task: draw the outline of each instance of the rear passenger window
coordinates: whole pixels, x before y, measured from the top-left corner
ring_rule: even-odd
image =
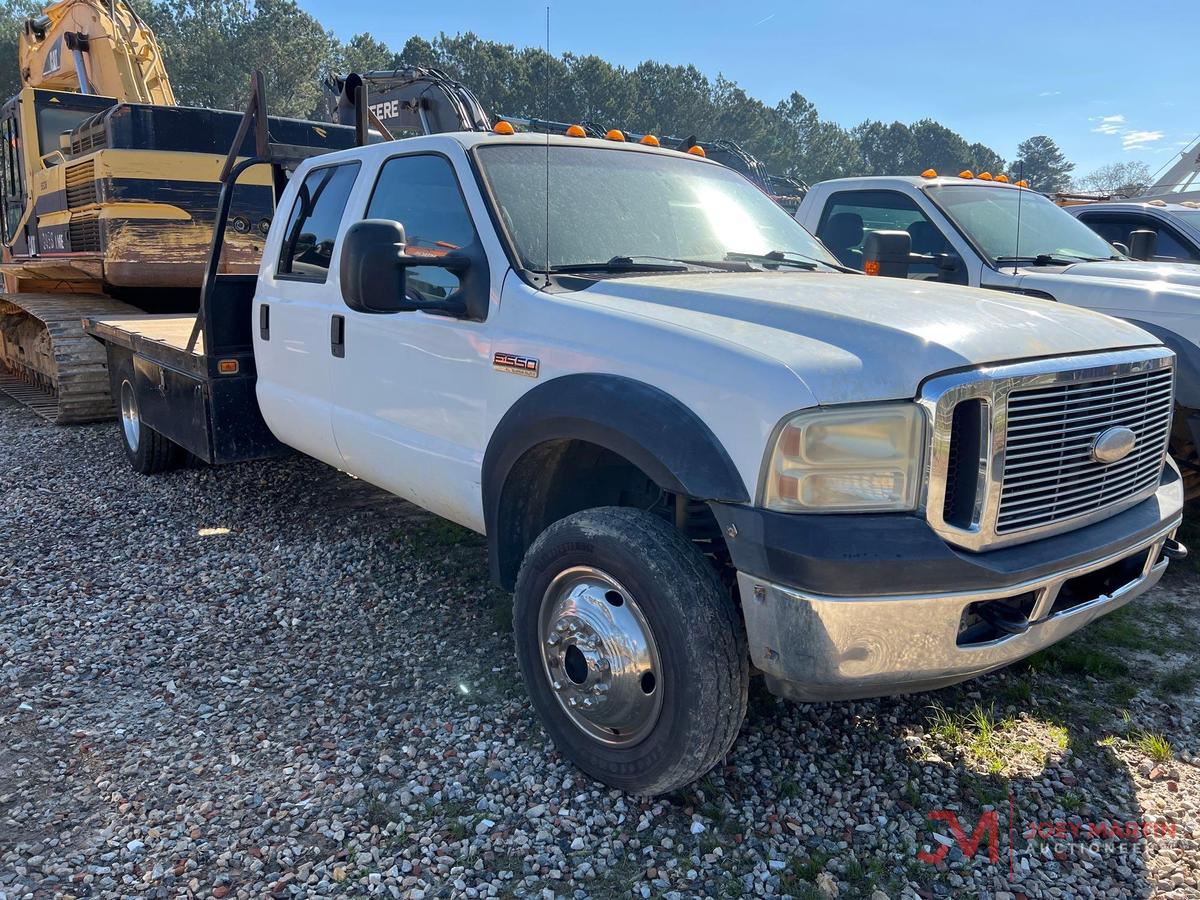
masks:
[[[306,176],[289,218],[276,274],[288,277],[324,282],[328,274],[337,233],[348,199],[359,169],[358,162],[316,169]]]
[[[367,218],[392,220],[401,223],[405,229],[406,253],[415,256],[438,257],[452,251],[465,248],[476,241],[476,232],[463,198],[457,178],[449,162],[443,157],[427,153],[392,158],[383,165],[367,211]],[[448,270],[436,267],[417,266],[409,269],[406,276],[407,290],[413,300],[432,301],[446,298],[459,288],[459,277]]]

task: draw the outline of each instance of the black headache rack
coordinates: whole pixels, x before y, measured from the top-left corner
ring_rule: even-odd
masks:
[[[257,372],[253,346],[253,329],[258,327],[264,338],[269,338],[269,321],[251,322],[257,275],[219,274],[220,261],[234,192],[240,174],[255,166],[270,165],[275,205],[287,184],[289,171],[303,160],[329,151],[325,148],[273,141],[273,121],[267,115],[265,80],[261,72],[253,72],[250,100],[236,131],[220,175],[221,186],[197,315],[122,316],[84,319],[84,330],[105,344],[113,396],[120,396],[120,378],[131,371],[141,421],[207,463],[218,464],[281,456],[291,452],[272,435],[263,418],[256,399]],[[359,87],[356,98],[360,113],[355,128],[355,146],[360,146],[382,137],[366,113],[367,88]],[[255,155],[241,159],[251,137]]]

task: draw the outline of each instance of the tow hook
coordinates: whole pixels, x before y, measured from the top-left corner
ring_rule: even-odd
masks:
[[[1188,550],[1186,546],[1180,542],[1172,538],[1167,538],[1163,546],[1162,551],[1164,556],[1173,561],[1185,559],[1188,555]]]
[[[1018,610],[998,602],[981,604],[977,609],[977,614],[985,621],[1001,632],[1011,635],[1018,635],[1026,633],[1031,625],[1028,618]]]

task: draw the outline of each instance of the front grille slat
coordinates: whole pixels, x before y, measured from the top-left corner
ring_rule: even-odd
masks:
[[[1106,473],[1094,473],[1083,479],[1079,473],[1080,469],[1090,467],[1091,462],[1089,459],[1086,466],[1078,463],[1063,467],[1059,471],[1039,477],[1018,480],[1014,478],[1009,480],[1014,489],[1005,495],[1009,497],[1015,497],[1033,491],[1041,491],[1038,485],[1060,480],[1065,475],[1072,478],[1074,484],[1087,483],[1100,478]],[[1119,467],[1122,471],[1133,464],[1159,452],[1157,448],[1149,447],[1135,453],[1111,467],[1115,471]]]
[[[1013,449],[1006,452],[1006,457],[1009,461],[1036,456],[1052,452],[1069,451],[1090,447],[1095,436],[1106,428],[1123,425],[1129,427],[1142,424],[1139,415],[1134,417],[1116,418],[1107,423],[1091,425],[1090,433],[1084,432],[1084,437],[1071,433],[1060,436],[1056,435],[1042,440],[1016,443]],[[1170,418],[1171,413],[1167,412],[1145,424],[1150,428],[1161,424]],[[1041,448],[1054,448],[1050,451]]]
[[[1118,404],[1114,404],[1110,410],[1079,416],[1072,416],[1071,425],[1082,428],[1089,421],[1105,418],[1121,413],[1140,413],[1148,403],[1152,404],[1170,396],[1170,390],[1166,389],[1147,395],[1141,395],[1124,400]],[[1022,424],[1009,428],[1009,434],[1017,433],[1044,428],[1056,418],[1062,418],[1063,412],[1061,408],[1056,412],[1022,418]]]
[[[1151,489],[1158,483],[1169,433],[1172,408],[1173,370],[1165,368],[1037,388],[1015,389],[1008,397],[1004,465],[994,531],[1002,535],[1061,522],[1111,507]],[[1091,453],[1096,437],[1112,427],[1127,427],[1135,433],[1134,448],[1126,458],[1107,465],[1092,458]]]
[[[1086,404],[1098,394],[1117,397],[1143,393],[1147,387],[1142,385],[1113,392],[1111,388],[1102,389],[1081,387],[1076,385],[1067,388],[1041,389],[1030,389],[1027,395],[1024,390],[1019,397],[1010,398],[1011,408],[1020,411],[1036,408],[1050,407],[1059,408],[1065,401],[1068,405],[1075,404]],[[1170,386],[1172,379],[1157,372],[1158,377],[1150,380],[1151,389]],[[1046,392],[1052,389],[1053,393]]]
[[[1030,515],[1022,518],[1022,528],[1033,527],[1040,525],[1061,521],[1093,511],[1097,508],[1089,498],[1079,501],[1072,505],[1061,505],[1054,508]],[[1156,469],[1139,482],[1130,482],[1128,495],[1133,496],[1143,491],[1147,491],[1158,485],[1160,477],[1159,470]],[[1114,505],[1110,502],[1104,505]]]

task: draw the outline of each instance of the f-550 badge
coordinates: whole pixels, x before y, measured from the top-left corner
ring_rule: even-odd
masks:
[[[539,359],[501,352],[495,352],[493,358],[493,365],[494,369],[537,379],[539,372]]]

